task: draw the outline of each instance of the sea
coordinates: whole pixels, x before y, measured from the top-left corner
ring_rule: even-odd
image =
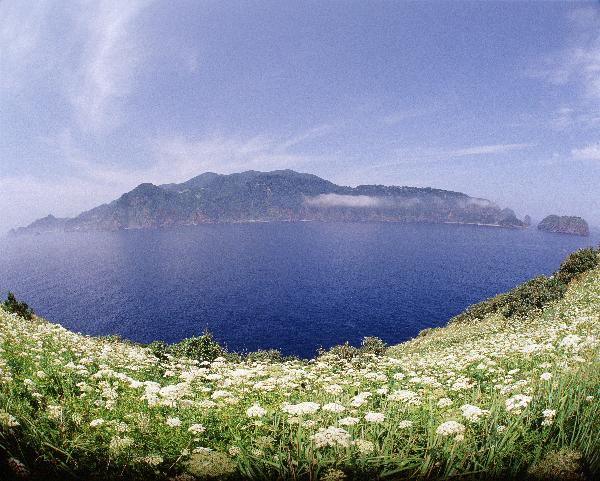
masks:
[[[326,348],[346,341],[358,346],[364,336],[376,336],[393,345],[415,336],[424,328],[443,326],[449,319],[472,304],[508,290],[533,277],[554,272],[566,255],[580,248],[599,244],[600,232],[587,237],[545,233],[532,229],[507,229],[475,225],[296,222],[205,225],[156,230],[128,230],[116,232],[50,234],[0,239],[0,292],[3,298],[10,289],[43,317],[74,331],[89,335],[116,335],[145,344],[158,339],[171,343],[209,331],[230,350],[240,352],[277,348],[284,354],[310,358],[321,347]]]

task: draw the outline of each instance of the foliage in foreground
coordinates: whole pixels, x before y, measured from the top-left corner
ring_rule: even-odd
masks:
[[[17,300],[13,292],[8,292],[7,299],[0,305],[6,312],[13,313],[28,320],[32,319],[34,314],[33,310],[29,307],[27,303],[23,302]]]
[[[371,340],[373,352],[344,356],[334,350],[309,361],[260,358],[196,360],[166,352],[157,357],[150,349],[113,339],[84,337],[37,318],[30,320],[0,310],[0,448],[13,472],[32,473],[39,479],[232,479],[299,480],[386,479],[471,479],[490,478],[543,479],[549,465],[560,466],[573,480],[600,474],[599,335],[600,313],[600,267],[595,267],[571,285],[562,298],[525,318],[491,314],[474,324],[454,324],[381,352],[380,345]]]

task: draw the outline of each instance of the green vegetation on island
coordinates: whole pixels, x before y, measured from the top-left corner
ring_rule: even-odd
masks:
[[[490,303],[444,328],[429,330],[411,341],[388,348],[375,338],[366,339],[361,348],[338,346],[310,360],[284,359],[272,352],[242,356],[228,353],[207,334],[171,347],[157,343],[146,347],[112,338],[96,338],[76,334],[33,315],[31,320],[0,308],[0,450],[5,460],[0,475],[42,480],[101,479],[188,481],[206,479],[298,480],[517,479],[543,480],[554,479],[591,480],[600,476],[600,361],[600,252],[589,249],[570,255],[550,281],[512,290],[502,302]]]

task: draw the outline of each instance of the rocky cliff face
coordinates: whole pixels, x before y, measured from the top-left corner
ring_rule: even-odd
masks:
[[[323,221],[360,221],[485,224],[507,227],[519,227],[524,226],[511,209],[502,209],[486,199],[473,198],[462,193],[429,188],[402,187],[377,185],[362,185],[354,188],[337,185],[314,175],[285,170],[269,172],[250,171],[228,175],[206,173],[180,184],[154,185],[142,184],[114,201],[85,212],[74,218],[47,222],[57,230],[99,230],[144,229],[207,223],[233,222],[318,220]],[[39,230],[41,219],[25,228],[18,229],[17,233],[34,233]]]
[[[549,215],[542,220],[538,225],[538,229],[547,232],[567,234],[583,236],[589,236],[589,227],[587,223],[583,218],[575,216],[567,216]]]

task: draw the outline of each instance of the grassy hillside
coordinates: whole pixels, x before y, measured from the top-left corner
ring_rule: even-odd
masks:
[[[589,480],[600,474],[600,344],[600,267],[596,267],[573,279],[560,297],[522,315],[506,316],[506,311],[491,309],[482,316],[427,332],[380,355],[365,353],[344,357],[333,351],[310,361],[230,360],[223,358],[203,362],[166,354],[159,360],[150,349],[112,339],[84,337],[35,317],[31,321],[0,309],[0,450],[6,458],[4,476],[20,476],[24,479],[213,479],[296,479],[300,480],[385,479],[553,479]]]

